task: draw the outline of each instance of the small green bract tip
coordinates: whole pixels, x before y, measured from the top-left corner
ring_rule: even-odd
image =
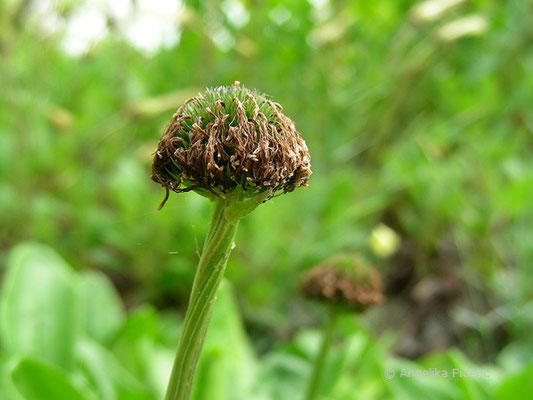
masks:
[[[267,96],[256,91],[247,89],[236,82],[233,86],[225,86],[208,89],[203,93],[186,101],[173,116],[160,141],[152,164],[152,180],[175,192],[196,191],[203,195],[221,197],[237,191],[246,197],[250,197],[267,192],[267,199],[279,191],[289,192],[300,186],[306,186],[311,173],[309,153],[305,142],[297,131],[292,120],[284,115],[282,107]]]

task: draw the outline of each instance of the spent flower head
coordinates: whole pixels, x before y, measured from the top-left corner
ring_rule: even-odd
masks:
[[[228,194],[237,193],[250,198],[260,193],[265,200],[278,192],[289,192],[300,186],[306,186],[311,173],[309,153],[306,144],[296,129],[292,120],[285,115],[281,106],[273,101],[268,96],[241,86],[237,82],[232,86],[224,86],[208,89],[203,93],[186,101],[173,116],[160,141],[152,165],[152,180],[175,192],[196,191],[206,196],[223,198]]]
[[[360,256],[354,253],[347,253],[334,256],[320,263],[309,271],[304,278],[302,289],[307,296],[332,304],[359,311],[363,311],[372,306],[381,303],[384,299],[380,274]]]

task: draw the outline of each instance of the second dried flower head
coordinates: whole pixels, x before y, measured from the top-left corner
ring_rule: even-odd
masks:
[[[324,302],[359,311],[363,311],[374,305],[381,303],[384,299],[381,279],[379,273],[360,256],[356,254],[349,253],[333,256],[311,269],[304,278],[302,288],[305,294],[312,298],[320,299]]]

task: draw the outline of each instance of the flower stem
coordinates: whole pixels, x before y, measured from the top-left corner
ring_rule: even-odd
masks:
[[[319,352],[315,360],[311,377],[309,382],[305,399],[308,400],[315,400],[319,392],[321,385],[321,380],[327,357],[332,341],[338,313],[332,304],[328,309],[327,319],[324,324],[323,329],[322,341],[320,347]]]
[[[186,314],[178,348],[166,395],[166,400],[190,400],[194,379],[198,365],[201,350],[215,303],[217,291],[222,281],[228,258],[232,248],[239,220],[228,221],[224,214],[227,206],[227,200],[221,199],[216,199],[213,215],[195,277]]]

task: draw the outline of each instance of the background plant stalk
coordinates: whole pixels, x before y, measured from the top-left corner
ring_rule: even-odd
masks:
[[[195,277],[176,357],[167,390],[166,400],[186,400],[190,399],[195,375],[198,367],[199,359],[204,340],[215,303],[217,291],[222,281],[229,255],[234,245],[235,234],[239,223],[239,219],[229,221],[224,214],[229,200],[216,199],[213,216]]]
[[[305,399],[308,400],[315,400],[318,396],[321,385],[321,380],[327,360],[327,356],[332,343],[338,312],[334,305],[329,305],[328,309],[327,318],[324,324],[323,329],[322,341],[320,347],[319,352],[315,360],[312,374],[309,381]]]

